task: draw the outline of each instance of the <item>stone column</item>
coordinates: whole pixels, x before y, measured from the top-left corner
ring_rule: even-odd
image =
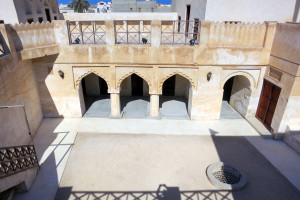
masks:
[[[157,94],[151,94],[150,97],[150,116],[154,118],[159,117],[159,95]]]
[[[118,93],[112,93],[110,94],[111,104],[111,117],[114,118],[119,118],[121,117],[120,112],[120,94]]]

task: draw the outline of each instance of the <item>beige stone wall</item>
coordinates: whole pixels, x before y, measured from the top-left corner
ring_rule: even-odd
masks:
[[[25,114],[22,107],[14,108],[8,108],[0,109],[0,148],[32,144],[32,139],[38,128],[42,120],[42,113],[38,93],[35,82],[31,61],[17,61],[16,55],[10,54],[0,58],[0,106],[25,105],[25,110],[29,125],[30,131],[27,126]],[[25,187],[29,189],[37,173],[38,168],[32,168],[32,169],[1,179],[0,184],[0,192],[1,192],[21,183],[25,182]],[[31,132],[32,136],[29,135],[29,131]]]
[[[250,82],[245,76],[244,76],[239,75],[234,77],[233,85],[231,95],[230,101],[230,105],[242,115],[242,116],[246,116],[252,92]]]
[[[223,92],[223,84],[231,77],[237,75],[243,75],[249,79],[252,91],[247,111],[243,110],[247,117],[254,115],[256,109],[265,66],[268,62],[276,24],[222,24],[205,21],[201,22],[200,44],[195,46],[161,45],[161,21],[152,21],[151,36],[152,34],[151,45],[121,45],[115,44],[115,35],[113,21],[105,21],[105,29],[107,34],[106,39],[107,45],[69,45],[69,37],[65,21],[58,21],[51,24],[51,37],[55,38],[54,44],[59,44],[59,54],[37,55],[34,50],[48,48],[52,43],[45,46],[31,40],[28,45],[33,48],[27,48],[26,59],[32,59],[33,66],[38,87],[44,117],[81,117],[85,111],[84,101],[82,95],[81,80],[92,72],[107,81],[108,89],[112,99],[112,113],[118,114],[118,106],[121,83],[125,84],[121,91],[121,95],[131,95],[130,81],[125,82],[131,74],[136,74],[144,79],[144,95],[152,95],[152,102],[150,107],[155,109],[149,113],[157,113],[156,107],[159,96],[162,92],[162,86],[165,80],[172,76],[177,74],[177,82],[181,82],[176,89],[176,94],[188,98],[188,109],[191,119],[197,120],[214,119],[219,119]],[[208,72],[212,72],[212,78],[209,82],[206,76]],[[63,79],[58,74],[59,69],[63,71],[65,75]],[[17,32],[13,38],[22,37],[22,32]],[[27,32],[34,31],[34,26],[32,26]],[[262,43],[261,37],[265,37]]]
[[[213,46],[219,47],[222,46],[248,47],[263,47],[264,45],[265,38],[267,26],[265,23],[261,24],[254,24],[236,23],[238,24],[232,23],[227,23],[224,22],[220,23],[212,23],[210,26],[208,41],[208,46],[214,47]]]
[[[294,14],[297,0],[287,0],[283,1],[279,0],[254,0],[250,1],[246,0],[208,0],[207,2],[205,16],[205,20],[220,21],[238,21],[253,22],[276,21],[283,23],[287,21],[292,21]]]
[[[283,23],[287,21],[295,21],[299,22],[300,17],[296,15],[299,11],[299,7],[297,11],[297,0],[288,0],[284,1],[278,0],[254,0],[250,1],[246,0],[172,0],[172,11],[177,12],[183,21],[186,19],[187,5],[191,5],[190,17],[191,21],[197,18],[201,20],[220,21],[232,21],[253,22],[276,21]]]
[[[185,78],[179,75],[176,75],[175,80],[175,96],[179,96],[184,97],[187,99],[189,98],[189,89],[191,84],[190,84],[189,80],[188,80]]]
[[[0,98],[0,106],[21,105],[25,105],[25,108],[30,128],[30,131],[34,134],[38,128],[42,119],[42,115],[39,97],[35,82],[35,78],[33,72],[32,65],[31,61],[18,61],[14,55],[7,55],[7,56],[0,58],[0,81],[1,79],[0,89],[1,93]],[[31,143],[31,139],[28,135],[28,130],[26,126],[24,114],[22,108],[15,108],[11,109],[0,109],[1,114],[0,121],[1,119],[0,127],[0,135],[3,136],[0,142],[0,146],[15,146],[27,144]]]
[[[86,94],[90,96],[99,96],[100,94],[100,89],[99,80],[97,75],[92,73],[93,74],[91,74],[86,77],[85,78]]]
[[[278,24],[272,48],[268,71],[267,71],[265,79],[271,82],[281,88],[281,92],[279,98],[273,118],[272,122],[271,127],[274,133],[279,135],[287,131],[287,126],[291,125],[298,125],[300,120],[300,116],[299,97],[300,93],[299,92],[300,61],[299,57],[300,51],[300,43],[299,39],[300,23],[296,24]],[[278,79],[269,73],[271,68],[272,69],[278,72],[277,73],[282,78]]]
[[[85,108],[80,104],[79,91],[79,86],[80,82],[78,83],[78,87],[75,87],[75,83],[73,77],[73,71],[72,65],[67,64],[61,65],[54,64],[56,56],[49,56],[33,60],[33,67],[39,92],[41,104],[43,112],[44,117],[81,117],[84,110],[81,109]],[[65,74],[64,79],[61,78],[58,73],[59,70],[62,70]]]
[[[34,136],[42,120],[42,112],[38,92],[35,81],[31,60],[23,61],[19,60],[16,52],[15,51],[15,46],[11,30],[8,25],[0,25],[0,31],[3,38],[4,45],[6,50],[5,54],[0,57],[0,106],[24,105],[29,125],[29,130],[26,124],[26,119],[24,111],[22,107],[14,108],[8,108],[0,109],[0,147],[8,147],[33,144],[29,131]],[[0,192],[10,188],[23,182],[25,182],[25,187],[29,188],[36,175],[38,168],[34,168],[0,180]]]
[[[130,76],[128,77],[122,81],[120,89],[120,95],[125,96],[131,96],[132,94],[132,87],[131,82],[131,78]]]
[[[264,73],[264,69],[267,64],[276,26],[275,24],[263,24],[259,25],[245,24],[224,24],[208,22],[202,22],[201,31],[200,45],[192,46],[160,45],[160,21],[152,22],[152,41],[151,46],[145,45],[117,45],[109,41],[114,41],[114,35],[108,36],[108,45],[70,45],[64,42],[60,46],[60,53],[54,61],[53,75],[44,75],[45,77],[50,76],[43,83],[49,92],[41,96],[42,105],[45,116],[68,116],[75,117],[82,116],[85,111],[82,105],[83,101],[80,92],[80,80],[90,73],[94,73],[101,77],[107,82],[109,93],[119,95],[121,83],[124,83],[120,95],[131,95],[130,81],[125,81],[134,73],[142,77],[149,86],[149,92],[145,89],[144,94],[158,95],[162,94],[162,86],[165,80],[174,75],[180,75],[190,82],[191,88],[177,88],[177,93],[189,98],[189,113],[192,119],[199,120],[218,119],[220,114],[224,83],[232,76],[243,75],[247,77],[251,83],[252,91],[246,116],[254,116],[259,98],[259,93]],[[115,33],[109,29],[113,29],[110,22],[106,22],[106,33]],[[53,88],[59,88],[59,82],[66,87],[62,88],[64,93],[55,92]],[[66,30],[60,29],[60,40],[63,41],[63,35],[68,38]],[[65,79],[61,79],[56,72],[60,69],[65,72]],[[119,101],[117,96],[113,95],[112,108]],[[207,81],[206,75],[210,70],[213,74],[212,79]],[[255,43],[256,39],[264,37],[264,42]],[[237,40],[234,35],[239,35]]]
[[[1,12],[0,20],[4,20],[5,24],[26,23],[28,19],[32,19],[35,22],[39,22],[39,18],[43,18],[42,19],[45,23],[47,20],[45,9],[49,9],[50,15],[50,19],[55,21],[55,17],[58,21],[60,17],[59,15],[59,11],[57,1],[58,0],[8,0],[10,1],[4,0],[0,0],[0,14]]]

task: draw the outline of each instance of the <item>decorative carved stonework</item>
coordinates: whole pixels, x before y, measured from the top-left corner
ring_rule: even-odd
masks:
[[[274,79],[278,81],[281,81],[282,74],[283,73],[279,71],[272,68],[270,68],[269,74],[269,78],[270,76],[273,80]]]
[[[162,88],[163,84],[165,81],[166,80],[171,77],[177,74],[182,76],[189,80],[194,90],[195,88],[196,90],[196,86],[192,78],[185,74],[180,71],[176,70],[178,71],[174,71],[173,73],[169,74],[162,79],[160,80],[159,85],[159,91],[162,92]]]
[[[150,80],[145,76],[141,73],[134,70],[132,71],[131,71],[120,78],[117,83],[117,87],[115,88],[120,89],[121,84],[123,80],[130,76],[130,75],[135,74],[139,76],[144,79],[147,83],[149,87],[149,89],[150,89],[152,85]]]
[[[92,73],[96,74],[97,75],[106,81],[108,88],[109,91],[110,89],[110,83],[104,76],[93,70],[90,70],[88,71],[77,78],[77,79],[75,83],[75,86],[78,90],[80,82],[83,78]]]
[[[39,167],[39,165],[35,149],[33,145],[26,145],[24,146],[8,147],[4,148],[0,148],[0,179],[17,173],[34,167]]]

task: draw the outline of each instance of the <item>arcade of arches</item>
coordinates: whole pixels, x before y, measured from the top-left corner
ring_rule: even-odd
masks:
[[[139,118],[159,118],[190,119],[194,120],[201,119],[235,118],[250,117],[254,117],[255,115],[260,95],[261,83],[259,75],[261,70],[224,70],[220,72],[216,70],[212,70],[212,76],[211,80],[206,80],[207,71],[202,72],[197,69],[161,69],[161,72],[156,72],[151,68],[131,68],[126,71],[125,68],[115,68],[116,72],[121,71],[115,74],[113,79],[109,77],[107,72],[88,69],[90,72],[83,73],[81,68],[80,74],[76,74],[76,67],[74,73],[75,80],[80,81],[78,88],[82,115],[86,117]]]

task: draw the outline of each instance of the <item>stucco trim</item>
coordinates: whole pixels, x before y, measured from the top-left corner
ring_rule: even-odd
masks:
[[[251,89],[255,89],[257,86],[257,84],[254,77],[249,73],[241,71],[239,71],[228,75],[221,83],[219,89],[222,89],[227,81],[228,80],[233,77],[236,76],[240,75],[245,77],[249,80],[251,88]]]
[[[159,81],[159,89],[158,89],[160,94],[162,94],[162,87],[164,82],[169,78],[177,74],[180,75],[188,80],[192,86],[194,90],[196,90],[196,86],[194,82],[191,77],[190,77],[182,72],[178,71],[176,71],[174,72],[170,74],[169,74]]]
[[[77,89],[79,89],[79,85],[82,79],[88,75],[93,73],[102,78],[107,84],[108,88],[108,92],[109,92],[111,87],[110,88],[110,83],[105,79],[103,75],[101,75],[95,71],[93,70],[89,70],[91,71],[88,71],[82,75],[78,77],[75,83],[76,90]]]
[[[135,74],[140,77],[147,82],[147,83],[149,87],[149,91],[151,91],[151,83],[147,77],[136,71],[132,71],[128,73],[121,77],[118,81],[116,87],[117,90],[120,90],[121,83],[122,83],[124,79],[125,81],[125,79],[133,74]]]

